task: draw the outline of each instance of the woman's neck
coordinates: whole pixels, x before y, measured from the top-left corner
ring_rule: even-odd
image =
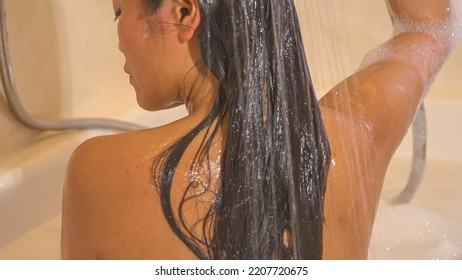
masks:
[[[215,102],[219,86],[219,82],[209,70],[202,63],[198,63],[186,76],[184,80],[184,96],[182,96],[185,105],[189,115],[199,115],[204,117],[209,114]]]

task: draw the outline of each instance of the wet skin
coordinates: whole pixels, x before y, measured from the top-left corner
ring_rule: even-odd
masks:
[[[121,11],[118,25],[119,47],[126,59],[125,69],[130,75],[130,80],[136,91],[138,103],[145,109],[154,110],[186,104],[189,116],[165,126],[112,136],[96,137],[85,142],[75,151],[69,163],[63,200],[62,254],[65,259],[194,259],[195,255],[177,238],[168,225],[161,208],[159,194],[152,182],[152,162],[163,150],[197,125],[209,112],[213,103],[218,84],[200,62],[199,45],[194,29],[198,26],[201,17],[196,0],[179,1],[167,0],[155,15],[148,15],[140,0],[114,0],[114,11]],[[402,55],[398,58],[392,52],[381,60],[368,65],[335,87],[319,101],[332,151],[332,163],[329,171],[325,207],[324,259],[363,259],[367,257],[368,244],[386,170],[392,156],[409,128],[419,104],[426,82],[422,75],[422,67],[430,73],[437,73],[448,52],[441,48],[435,38],[422,33],[408,32],[394,37],[388,44],[405,53],[417,46],[441,62],[433,65],[409,59]],[[188,182],[190,164],[204,136],[203,132],[190,146],[181,161],[173,182],[172,201],[174,206],[179,203]],[[186,212],[186,220],[193,224],[208,205],[206,199],[203,204]],[[216,160],[222,149],[222,137],[218,136],[211,149],[212,161]],[[444,19],[444,0],[440,6],[430,8]],[[398,5],[401,1],[390,1],[396,8],[398,13],[413,13]],[[171,25],[159,26],[156,21],[179,23],[174,29]],[[185,8],[189,11],[186,17],[181,10]]]

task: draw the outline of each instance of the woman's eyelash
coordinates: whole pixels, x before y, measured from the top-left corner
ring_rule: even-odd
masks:
[[[119,17],[120,17],[122,12],[120,8],[118,8],[115,13],[115,17],[114,21],[117,21]]]

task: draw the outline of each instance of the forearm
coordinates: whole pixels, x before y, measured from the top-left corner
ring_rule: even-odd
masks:
[[[424,87],[428,88],[431,84],[434,78],[450,54],[457,46],[462,33],[460,21],[454,8],[450,0],[387,0],[394,27],[394,33],[392,38],[368,54],[363,61],[361,67],[363,69],[371,65],[382,61],[389,60],[400,62],[415,67],[420,74]]]
[[[460,27],[456,23],[456,14],[451,4],[451,0],[386,0],[388,5],[394,28],[394,36],[398,36],[403,33],[411,33],[413,34],[420,33],[420,35],[430,36],[440,43],[439,51],[444,55],[450,51],[458,33],[460,33]]]
[[[438,26],[446,22],[450,19],[450,0],[389,0],[387,1],[393,21],[395,26],[405,23],[409,23],[418,24]]]

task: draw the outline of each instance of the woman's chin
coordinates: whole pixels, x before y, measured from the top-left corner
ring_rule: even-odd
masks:
[[[139,107],[147,111],[158,111],[165,110],[177,107],[183,105],[183,103],[181,102],[172,102],[168,103],[162,102],[164,103],[158,102],[153,102],[149,100],[149,101],[142,98],[137,94],[137,102]]]

